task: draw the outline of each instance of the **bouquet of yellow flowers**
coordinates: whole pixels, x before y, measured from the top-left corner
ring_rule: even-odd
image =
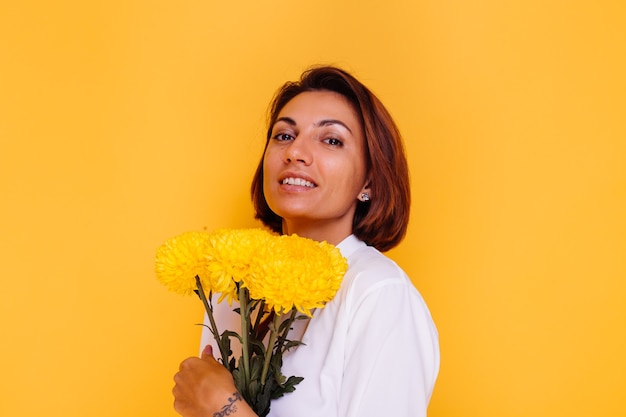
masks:
[[[288,339],[288,333],[295,319],[311,317],[315,308],[322,308],[337,292],[347,268],[347,261],[333,245],[293,235],[275,235],[260,229],[221,229],[214,232],[187,232],[169,239],[157,250],[155,271],[158,279],[172,291],[183,294],[196,293],[202,301],[209,319],[211,331],[217,343],[221,357],[217,359],[231,372],[236,386],[242,396],[259,416],[264,417],[269,413],[270,401],[292,391],[303,378],[295,376],[285,377],[281,370],[283,353],[301,343]],[[212,297],[219,294],[218,303],[227,300],[230,304],[234,300],[240,302],[237,311],[242,319],[240,332],[229,330],[219,333],[213,314]],[[241,344],[241,357],[235,359],[230,348],[231,338],[237,338]]]

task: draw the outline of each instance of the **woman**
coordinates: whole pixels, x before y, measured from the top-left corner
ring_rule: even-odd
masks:
[[[300,328],[294,328],[293,339],[301,335],[303,344],[284,356],[283,374],[305,377],[294,392],[272,402],[270,417],[424,416],[439,369],[439,354],[437,332],[425,303],[404,272],[381,252],[395,247],[405,235],[409,216],[410,196],[407,164],[400,135],[391,117],[379,100],[353,76],[338,68],[322,67],[306,71],[298,82],[284,84],[272,103],[265,150],[253,180],[251,191],[257,218],[273,231],[303,236],[337,245],[350,266],[337,296]],[[175,377],[175,409],[185,417],[201,417],[217,415],[254,416],[253,412],[237,393],[230,373],[214,359],[209,345],[199,358],[185,359]]]

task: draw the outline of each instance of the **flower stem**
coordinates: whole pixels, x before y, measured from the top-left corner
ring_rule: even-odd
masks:
[[[277,351],[281,353],[281,354],[284,353],[283,346],[287,338],[287,336],[295,319],[297,314],[297,309],[293,308],[289,317],[287,320],[287,324],[285,325],[283,333],[280,337],[279,342],[277,347]]]
[[[215,320],[213,315],[213,311],[212,307],[208,301],[205,294],[203,287],[200,280],[198,276],[196,276],[196,285],[198,290],[198,294],[203,303],[204,306],[211,325],[210,329],[218,345],[222,359],[223,364],[228,370],[228,353],[222,343],[220,337]]]
[[[264,299],[259,302],[259,306],[257,314],[255,318],[255,321],[252,329],[254,334],[256,335],[256,330],[258,329],[264,315],[265,305]]]
[[[280,314],[275,314],[273,323],[270,327],[270,337],[265,354],[264,363],[261,376],[261,388],[265,385],[271,359],[274,353],[274,346],[278,338],[278,332],[282,315]],[[281,353],[278,349],[276,353]]]
[[[247,392],[250,380],[249,351],[249,333],[248,314],[249,316],[248,307],[248,293],[246,288],[240,285],[239,292],[241,327],[242,359],[243,363],[244,383],[244,390]]]

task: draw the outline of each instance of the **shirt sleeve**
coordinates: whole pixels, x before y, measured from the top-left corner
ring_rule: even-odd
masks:
[[[351,303],[350,322],[346,343],[344,376],[339,397],[339,416],[375,417],[384,416],[419,417],[426,416],[427,408],[439,368],[439,352],[437,331],[424,301],[407,277],[379,280],[360,294],[356,292]]]

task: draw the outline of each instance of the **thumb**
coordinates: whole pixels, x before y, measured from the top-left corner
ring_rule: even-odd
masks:
[[[211,344],[207,344],[203,350],[201,355],[201,359],[205,360],[214,359],[213,354],[213,348]]]

